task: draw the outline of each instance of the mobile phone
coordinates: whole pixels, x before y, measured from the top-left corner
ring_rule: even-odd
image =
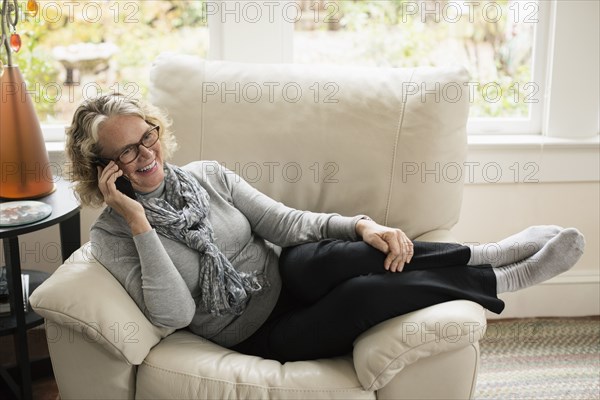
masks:
[[[136,195],[132,185],[128,178],[123,175],[116,179],[115,185],[118,190],[132,199],[136,200]],[[97,158],[95,161],[96,164],[106,168],[109,162],[104,159]]]

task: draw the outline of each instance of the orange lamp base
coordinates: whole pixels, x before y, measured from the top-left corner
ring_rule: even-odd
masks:
[[[15,66],[4,66],[4,72],[0,78],[0,198],[7,199],[30,199],[42,197],[55,191],[54,180],[40,125],[34,107],[19,69]]]

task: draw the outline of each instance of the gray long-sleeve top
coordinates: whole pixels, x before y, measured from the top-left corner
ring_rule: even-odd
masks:
[[[251,297],[241,316],[227,314],[216,316],[197,308],[201,295],[198,280],[200,266],[198,252],[182,243],[157,234],[155,230],[133,236],[125,220],[108,206],[91,228],[90,236],[94,257],[109,270],[128,292],[149,320],[155,325],[176,328],[189,327],[192,332],[229,348],[247,338],[261,326],[274,308],[281,289],[281,280],[278,268],[278,257],[282,247],[331,238],[357,240],[355,225],[362,216],[344,217],[337,214],[316,213],[292,209],[256,190],[235,173],[212,161],[190,163],[182,168],[194,176],[210,196],[209,220],[213,227],[215,243],[237,271],[244,272],[256,271],[264,274],[269,285]],[[164,186],[147,196],[163,196]]]

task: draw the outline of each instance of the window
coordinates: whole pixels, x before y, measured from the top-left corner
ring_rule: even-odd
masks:
[[[303,0],[79,0],[75,1],[41,1],[38,17],[19,25],[23,39],[23,48],[15,58],[20,64],[26,78],[37,90],[35,98],[42,122],[67,122],[80,97],[95,94],[98,84],[103,91],[116,90],[146,94],[148,84],[148,69],[153,58],[162,51],[188,52],[207,58],[246,62],[307,62],[407,66],[428,64],[433,65],[447,61],[466,63],[473,76],[468,90],[473,90],[469,133],[530,133],[558,137],[587,137],[598,134],[598,57],[599,39],[597,19],[600,3],[584,0]],[[83,43],[112,43],[119,48],[111,57],[107,71],[100,67],[92,72],[73,69],[73,80],[80,80],[75,84],[65,86],[66,68],[53,55],[54,47]],[[61,139],[63,134],[62,128],[56,131]],[[20,0],[23,9],[27,1]]]
[[[301,17],[295,19],[294,45],[294,62],[400,67],[435,66],[454,64],[466,65],[472,78],[462,90],[471,102],[470,115],[471,131],[486,132],[497,132],[508,129],[520,133],[541,133],[541,69],[534,74],[534,56],[541,46],[535,46],[537,29],[541,26],[542,12],[539,1],[487,0],[482,1],[430,0],[391,0],[371,1],[349,0],[296,0]]]
[[[31,17],[21,13],[23,20],[16,26],[22,38],[23,46],[19,53],[13,55],[23,74],[47,139],[63,140],[64,132],[63,126],[71,120],[74,110],[83,99],[106,93],[117,92],[133,96],[145,96],[148,90],[151,61],[162,52],[169,51],[195,54],[206,57],[208,49],[208,29],[204,11],[204,1],[168,0],[131,0],[117,1],[95,0],[78,0],[74,1],[40,1],[37,15]],[[26,8],[26,0],[19,3],[21,11]]]

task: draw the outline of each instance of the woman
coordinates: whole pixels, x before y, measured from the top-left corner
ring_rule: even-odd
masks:
[[[157,326],[184,328],[224,346],[281,362],[335,356],[350,352],[354,338],[372,326],[390,318],[445,301],[463,299],[474,301],[499,314],[505,306],[496,294],[534,285],[571,268],[583,253],[584,239],[577,230],[550,226],[533,226],[496,244],[473,246],[410,241],[401,230],[382,226],[363,215],[352,217],[294,210],[258,192],[238,176],[215,162],[196,162],[180,168],[165,162],[177,147],[163,115],[153,107],[119,95],[107,95],[81,104],[67,133],[67,147],[77,191],[84,205],[108,205],[90,230],[95,257],[119,280],[148,318]],[[136,193],[131,198],[116,189],[116,181],[125,175]]]

